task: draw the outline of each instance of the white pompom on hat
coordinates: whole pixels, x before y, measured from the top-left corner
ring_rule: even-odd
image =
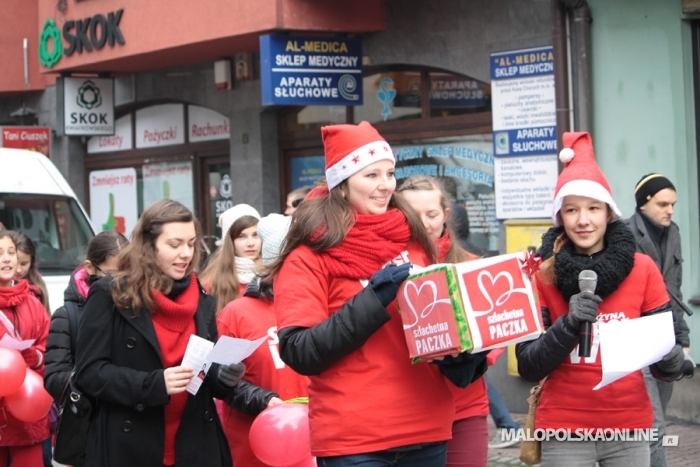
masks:
[[[562,137],[564,146],[559,155],[560,160],[566,165],[559,175],[556,185],[552,217],[555,227],[560,225],[558,214],[561,209],[564,197],[572,195],[589,197],[608,204],[613,214],[613,220],[621,219],[621,213],[612,196],[612,191],[608,182],[596,162],[591,138],[589,132],[565,132]]]
[[[261,217],[257,210],[248,204],[238,204],[223,212],[219,217],[219,225],[222,230],[221,240],[225,238],[234,222],[240,218],[246,216],[250,216],[260,220]]]
[[[291,216],[285,216],[277,213],[273,213],[260,219],[258,226],[258,234],[262,240],[262,249],[261,253],[263,265],[268,266],[275,262],[281,251],[283,243],[290,228],[292,219]]]
[[[327,126],[321,128],[326,163],[325,172],[329,191],[351,176],[375,162],[386,159],[395,162],[394,154],[390,146],[370,123],[363,121],[357,125],[349,124],[343,124]]]

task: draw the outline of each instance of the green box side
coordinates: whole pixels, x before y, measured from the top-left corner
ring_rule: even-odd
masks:
[[[471,351],[473,348],[473,342],[468,323],[466,317],[466,313],[464,307],[464,302],[459,285],[456,269],[453,266],[447,269],[447,281],[449,294],[452,302],[452,306],[457,325],[461,349],[462,352],[467,351]]]

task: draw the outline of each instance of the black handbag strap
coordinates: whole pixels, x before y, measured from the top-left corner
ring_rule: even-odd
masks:
[[[66,301],[64,304],[67,313],[67,317],[69,322],[69,332],[71,348],[71,356],[75,359],[76,350],[77,342],[77,337],[79,321],[79,308],[77,303],[70,301]]]

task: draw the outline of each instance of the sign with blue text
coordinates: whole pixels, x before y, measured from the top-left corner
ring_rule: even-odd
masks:
[[[549,46],[490,54],[493,132],[494,176],[496,183],[496,217],[500,219],[511,218],[531,218],[550,217],[552,208],[554,187],[558,175],[556,113],[553,48]]]
[[[306,186],[313,186],[317,180],[324,176],[325,170],[325,156],[319,156],[294,157],[291,161],[291,174],[292,190]]]
[[[361,40],[356,38],[309,36],[262,35],[260,39],[262,105],[363,105],[362,82],[362,53]]]

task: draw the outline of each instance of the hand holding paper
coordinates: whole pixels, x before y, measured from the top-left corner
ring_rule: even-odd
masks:
[[[618,320],[597,324],[599,330],[602,371],[602,380],[593,390],[599,389],[631,373],[661,360],[675,346],[675,336],[673,328],[672,311],[634,319]]]

